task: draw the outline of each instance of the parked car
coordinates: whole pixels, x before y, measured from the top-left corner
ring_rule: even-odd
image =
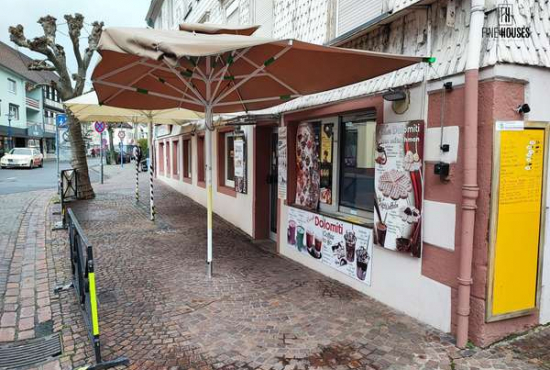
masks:
[[[130,163],[132,158],[132,154],[128,152],[125,152],[123,153],[124,163]],[[121,156],[120,152],[117,151],[116,153],[116,157],[115,158],[116,164],[120,164],[121,162]]]
[[[32,148],[14,148],[2,157],[0,161],[0,165],[2,169],[7,168],[12,168],[16,167],[27,168],[31,169],[35,167],[43,167],[43,156],[38,149]]]

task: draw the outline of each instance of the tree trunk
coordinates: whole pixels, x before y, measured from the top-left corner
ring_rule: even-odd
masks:
[[[112,165],[116,164],[116,154],[114,148],[113,128],[109,123],[108,128],[109,146],[109,150],[110,164]]]
[[[71,151],[72,157],[71,164],[73,168],[77,170],[78,176],[78,182],[77,195],[78,199],[90,199],[95,196],[90,179],[86,155],[86,147],[83,138],[81,125],[79,121],[72,116],[68,114],[67,118],[70,136]]]

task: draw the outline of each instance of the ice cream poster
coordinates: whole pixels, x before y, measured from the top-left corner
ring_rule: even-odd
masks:
[[[375,184],[374,244],[388,249],[397,251],[417,257],[421,257],[421,249],[422,237],[421,233],[423,182],[423,139],[424,121],[411,121],[405,122],[378,124],[376,131]]]
[[[314,259],[370,286],[371,282],[373,238],[373,230],[371,229],[296,208],[290,206],[288,215],[287,236],[287,246]]]
[[[278,132],[278,142],[277,146],[278,164],[278,198],[286,200],[287,196],[287,132],[287,127],[279,127]]]

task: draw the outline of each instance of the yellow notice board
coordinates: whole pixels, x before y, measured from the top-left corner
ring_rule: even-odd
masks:
[[[493,194],[497,195],[493,200],[492,215],[490,277],[490,286],[487,319],[491,321],[529,314],[537,305],[538,275],[541,239],[543,191],[543,181],[545,170],[545,142],[546,136],[544,128],[528,127],[524,130],[512,131],[497,131],[495,143],[495,168],[493,174]]]

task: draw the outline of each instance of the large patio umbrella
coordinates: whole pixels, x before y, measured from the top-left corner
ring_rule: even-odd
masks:
[[[224,33],[223,28],[216,29],[204,25],[196,26],[187,24],[183,29],[187,31],[128,28],[107,28],[103,32],[97,48],[102,57],[91,77],[102,104],[126,108],[159,109],[179,107],[204,112],[207,131],[205,137],[206,151],[207,209],[207,256],[208,276],[212,275],[212,114],[264,109],[303,95],[315,93],[340,87],[368,79],[420,62],[424,58],[322,46],[294,40],[278,40],[249,36]]]
[[[101,121],[110,123],[117,122],[123,122],[144,123],[148,124],[149,167],[150,186],[149,187],[149,201],[150,219],[154,222],[155,214],[154,206],[153,175],[153,157],[152,134],[153,123],[160,124],[179,125],[187,123],[190,121],[202,119],[204,117],[202,113],[198,113],[187,109],[177,108],[158,110],[128,109],[115,107],[104,105],[100,105],[96,93],[92,91],[69,100],[64,103],[67,109],[77,118],[81,121],[86,122]],[[136,163],[136,202],[139,198],[139,190],[138,163]]]

